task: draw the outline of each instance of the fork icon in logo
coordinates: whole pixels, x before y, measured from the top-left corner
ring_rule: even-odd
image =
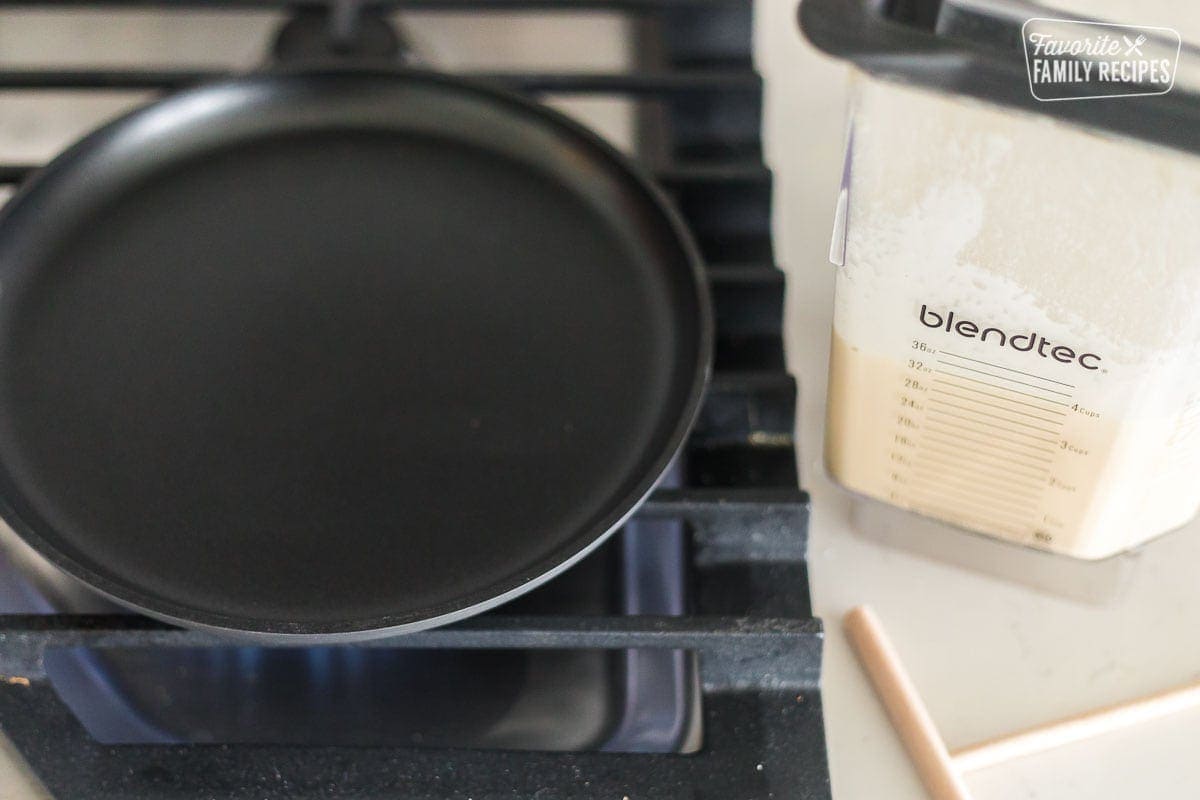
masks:
[[[1141,57],[1143,54],[1140,48],[1146,41],[1146,35],[1139,35],[1135,41],[1131,41],[1127,36],[1121,36],[1126,45],[1125,57],[1135,52]]]

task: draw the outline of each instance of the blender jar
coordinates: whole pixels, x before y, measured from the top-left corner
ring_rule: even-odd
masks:
[[[853,491],[960,527],[1089,560],[1110,555],[1186,523],[1200,507],[1200,227],[1200,156],[1147,141],[1144,131],[1114,130],[1112,126],[1057,119],[1040,107],[990,97],[952,95],[861,74],[856,80],[845,176],[833,249],[837,272],[825,457],[831,476]],[[1123,98],[1095,102],[1118,105],[1146,100]],[[930,36],[947,38],[944,24]]]

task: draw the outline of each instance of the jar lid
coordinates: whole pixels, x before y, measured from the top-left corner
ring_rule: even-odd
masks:
[[[1063,121],[1200,154],[1200,49],[1184,45],[1176,31],[1166,28],[1115,24],[1064,13],[1020,0],[894,0],[885,4],[869,0],[802,0],[799,10],[800,29],[813,45],[832,56],[849,61],[878,78],[903,82],[1054,117]],[[1144,64],[1156,70],[1149,75]]]

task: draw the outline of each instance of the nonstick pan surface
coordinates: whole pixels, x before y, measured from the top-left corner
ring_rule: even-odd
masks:
[[[435,74],[404,72],[261,73],[182,92],[111,123],[63,154],[25,186],[0,217],[0,502],[5,520],[44,557],[113,598],[167,620],[234,632],[325,640],[428,627],[484,610],[539,584],[592,550],[638,506],[679,449],[695,415],[710,367],[711,317],[699,262],[685,230],[652,186],[588,131],[530,102]]]

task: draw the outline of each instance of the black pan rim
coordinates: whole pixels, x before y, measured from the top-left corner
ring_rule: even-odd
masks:
[[[594,526],[580,531],[538,561],[518,573],[449,602],[403,614],[325,622],[303,622],[222,614],[179,604],[97,571],[64,552],[19,513],[8,497],[0,495],[0,514],[17,535],[43,558],[107,598],[161,621],[243,639],[284,639],[297,644],[333,644],[414,632],[455,622],[492,609],[553,579],[599,547],[639,510],[674,461],[695,424],[712,372],[714,321],[703,258],[687,226],[673,203],[644,169],[589,128],[544,104],[486,82],[414,67],[374,68],[321,66],[265,69],[175,92],[111,120],[67,148],[25,182],[7,204],[6,213],[55,173],[56,165],[85,153],[94,139],[130,122],[159,103],[272,79],[330,76],[358,76],[421,81],[479,95],[558,128],[582,147],[596,151],[624,181],[643,195],[670,231],[690,274],[697,317],[696,360],[689,366],[692,377],[685,401],[678,410],[677,422],[632,489],[611,503],[611,512]]]

